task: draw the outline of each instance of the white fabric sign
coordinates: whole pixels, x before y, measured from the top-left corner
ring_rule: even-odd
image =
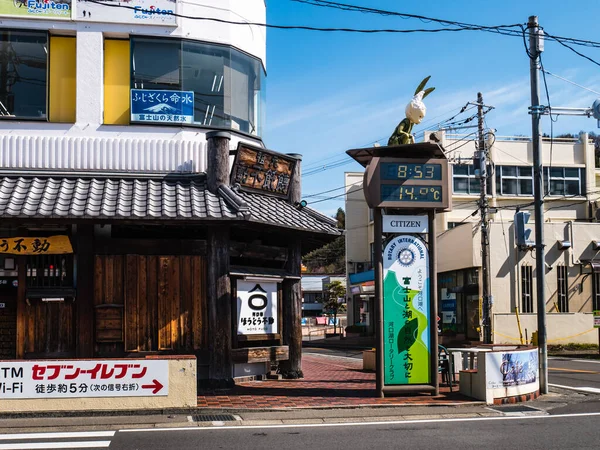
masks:
[[[238,324],[237,335],[275,334],[278,333],[277,288],[277,282],[269,281],[250,281],[238,280],[237,285],[237,320]]]

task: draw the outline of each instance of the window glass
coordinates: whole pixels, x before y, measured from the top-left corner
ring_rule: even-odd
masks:
[[[551,178],[556,177],[560,177],[562,178],[564,176],[563,171],[563,169],[561,168],[552,167],[550,170],[550,174]]]
[[[532,177],[533,176],[531,167],[519,167],[518,169],[518,173],[520,177],[524,176],[528,177]]]
[[[0,117],[45,119],[47,114],[46,107],[47,77],[47,44],[48,38],[46,32],[32,32],[0,30]]]
[[[520,195],[533,195],[533,183],[532,179],[528,179],[528,180],[524,179],[520,179],[519,182]]]
[[[564,187],[565,185],[565,193],[568,195],[579,195],[580,193],[579,180],[565,180]]]
[[[503,176],[517,176],[517,167],[509,166],[503,166],[502,170],[503,172]]]
[[[502,193],[505,195],[516,195],[518,194],[518,190],[517,188],[518,184],[516,179],[504,179],[502,182]]]
[[[453,165],[453,171],[454,175],[468,175],[469,171],[468,170],[468,166],[466,165]]]
[[[139,89],[148,89],[181,90],[180,75],[180,49],[181,43],[176,40],[160,40],[152,39],[136,38],[131,40],[132,74],[132,88]]]
[[[579,178],[579,168],[565,168],[565,177],[570,177]]]
[[[454,181],[454,192],[457,193],[468,193],[469,186],[468,179],[469,178],[455,178]]]
[[[261,135],[264,118],[264,107],[265,75],[261,62],[230,47],[176,39],[157,39],[133,37],[131,41],[132,63],[132,88],[143,89],[194,91],[194,110],[193,123],[207,127],[228,128],[256,135]]]

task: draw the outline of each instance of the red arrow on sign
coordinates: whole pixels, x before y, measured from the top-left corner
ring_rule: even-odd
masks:
[[[158,380],[154,379],[152,382],[152,384],[146,385],[144,385],[140,386],[144,389],[153,389],[152,393],[155,394],[159,392],[163,387],[163,386]]]

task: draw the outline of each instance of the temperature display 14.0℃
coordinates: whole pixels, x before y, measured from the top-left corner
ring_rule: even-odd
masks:
[[[428,186],[420,185],[402,186],[381,184],[381,201],[395,201],[418,202],[442,202],[442,186]]]
[[[404,179],[427,180],[442,180],[442,169],[440,164],[412,163],[381,163],[380,176],[382,180],[395,180]]]

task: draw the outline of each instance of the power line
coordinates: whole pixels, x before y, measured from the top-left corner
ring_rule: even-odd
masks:
[[[548,75],[552,76],[556,78],[566,82],[582,89],[586,90],[595,94],[600,95],[600,92],[594,90],[574,82],[568,79],[541,68],[542,71]]]

